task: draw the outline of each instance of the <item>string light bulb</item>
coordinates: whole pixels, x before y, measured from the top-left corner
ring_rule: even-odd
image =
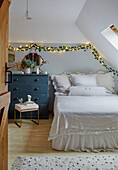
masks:
[[[92,53],[95,57],[95,59],[97,59],[100,63],[100,64],[104,66],[108,71],[113,72],[113,74],[118,76],[118,71],[115,70],[110,67],[107,66],[102,58],[99,54],[94,46],[89,43],[91,42],[86,43],[88,44],[79,44],[78,46],[74,46],[70,47],[66,46],[53,47],[40,45],[39,46],[36,44],[30,43],[30,45],[22,46],[20,45],[19,47],[15,48],[11,46],[9,46],[9,50],[12,51],[25,51],[29,49],[34,48],[36,50],[38,49],[40,53],[43,49],[44,51],[53,52],[57,52],[57,51],[61,53],[62,52],[66,52],[64,51],[68,52],[73,51],[77,51],[81,49],[84,49],[85,52],[87,49],[90,49]]]

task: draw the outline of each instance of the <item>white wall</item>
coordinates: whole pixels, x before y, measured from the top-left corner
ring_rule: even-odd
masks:
[[[85,36],[102,54],[111,64],[117,68],[118,68],[118,50],[117,50],[105,39],[101,33],[102,31],[110,25],[113,24],[117,26],[118,26],[118,0],[87,0],[84,7],[79,16],[76,22],[77,27],[78,27]]]
[[[11,29],[10,30],[10,42],[21,42],[25,43],[28,42],[51,43],[82,43],[87,42],[87,40],[83,34],[79,31],[75,24],[71,24],[69,23],[65,24],[55,23],[57,24],[52,23],[48,23],[38,24],[40,23],[30,24],[31,23],[26,21],[24,24],[20,24],[16,23],[13,24]]]

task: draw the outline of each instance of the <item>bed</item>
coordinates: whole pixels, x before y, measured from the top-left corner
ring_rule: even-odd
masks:
[[[59,150],[70,151],[68,150],[79,151],[95,152],[104,151],[118,151],[118,97],[116,94],[108,93],[110,91],[106,90],[107,89],[103,87],[97,88],[99,87],[90,87],[90,84],[89,87],[81,86],[73,87],[71,88],[75,90],[80,93],[75,93],[74,95],[73,90],[72,90],[70,95],[66,95],[61,93],[56,93],[54,108],[54,118],[51,127],[50,134],[48,139],[53,141],[52,142],[52,148]],[[88,95],[88,93],[92,93],[95,95]],[[83,92],[86,92],[87,90],[88,92],[83,95]],[[102,93],[105,92],[106,94]]]

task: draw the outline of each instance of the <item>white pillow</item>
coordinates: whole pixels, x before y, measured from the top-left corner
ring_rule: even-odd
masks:
[[[71,83],[69,79],[68,75],[64,74],[60,74],[62,75],[55,75],[51,76],[51,78],[53,81],[54,89],[55,87],[56,91],[60,92],[64,92],[69,89],[67,88],[70,88],[71,84]]]
[[[90,86],[88,87],[93,86],[97,86],[96,77],[96,75],[88,75],[74,74],[70,74],[70,79],[71,81],[73,86]]]
[[[90,87],[76,86],[72,86],[71,88],[70,86],[70,91],[68,95],[71,96],[101,96],[113,94],[105,88],[103,87]]]
[[[113,93],[116,93],[114,89],[115,85],[113,74],[112,72],[106,72],[108,73],[101,71],[99,71],[95,73],[90,73],[85,75],[91,75],[96,76],[97,86],[101,87],[105,87],[106,88]],[[79,73],[77,74],[83,74],[81,73],[77,72]]]
[[[107,72],[109,73],[105,73],[97,74],[96,81],[97,79],[97,85],[100,86],[107,88],[107,89],[113,93],[115,93],[115,90],[113,89],[115,85],[114,78],[113,77],[113,73],[111,72]]]

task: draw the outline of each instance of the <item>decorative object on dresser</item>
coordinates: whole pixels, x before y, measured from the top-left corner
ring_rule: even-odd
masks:
[[[26,68],[25,71],[26,74],[30,74],[31,73],[31,69],[30,68]]]
[[[32,53],[32,51],[22,59],[21,64],[21,69],[25,69],[25,73],[28,74],[32,73],[31,72],[31,68],[32,69],[36,70],[32,72],[36,72],[38,75],[40,70],[41,73],[42,72],[44,71],[39,68],[44,64],[47,64],[48,62],[48,61],[43,59],[41,56],[36,53],[36,51]]]
[[[9,110],[9,118],[12,119],[14,118],[14,108],[16,103],[18,103],[18,100],[21,98],[23,98],[24,101],[27,101],[27,95],[31,95],[32,97],[32,101],[39,105],[40,116],[38,117],[41,119],[47,119],[49,118],[48,109],[48,98],[49,94],[48,89],[48,74],[13,74],[13,79],[12,83],[8,86],[9,91],[11,91],[11,102]],[[29,118],[30,120],[30,113],[26,112],[28,113],[25,112],[25,114],[22,114],[22,118]],[[37,119],[37,114],[34,114],[33,117]]]

